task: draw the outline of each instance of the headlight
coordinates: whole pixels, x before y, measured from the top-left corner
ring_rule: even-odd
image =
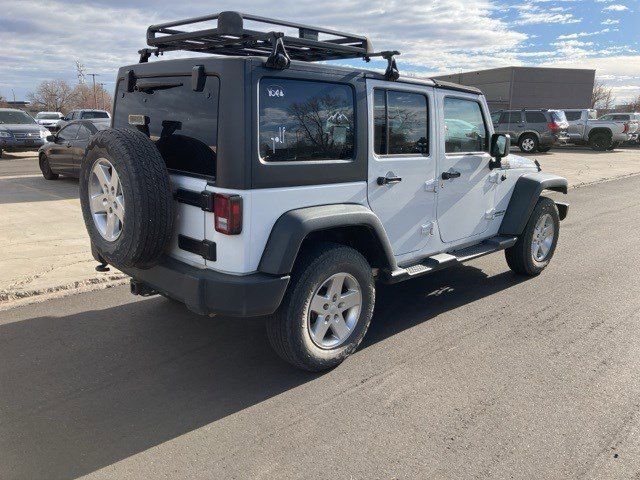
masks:
[[[6,131],[1,131],[0,129],[0,138],[11,138],[12,136],[12,134],[10,132]]]
[[[40,136],[42,139],[46,139],[47,136],[51,135],[51,132],[49,130],[45,129],[40,131]]]

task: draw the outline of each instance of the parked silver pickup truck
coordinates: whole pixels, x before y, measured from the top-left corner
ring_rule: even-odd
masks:
[[[631,122],[630,125],[631,142],[636,143],[640,143],[640,113],[636,112],[631,112],[627,113],[623,112],[617,112],[604,115],[598,119],[600,120],[619,121],[627,122]],[[632,127],[634,123],[638,126],[633,132]]]
[[[632,140],[632,133],[638,129],[638,122],[634,121],[628,121],[596,120],[597,114],[595,110],[591,109],[570,109],[564,111],[569,125],[568,134],[572,143],[581,144],[588,144],[595,150],[610,150],[622,143]]]

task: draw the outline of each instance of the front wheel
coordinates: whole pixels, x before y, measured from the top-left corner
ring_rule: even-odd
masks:
[[[42,153],[39,158],[39,166],[44,178],[47,180],[55,180],[59,178],[59,175],[53,172],[51,169],[48,158]]]
[[[274,315],[267,319],[267,333],[271,346],[281,358],[299,368],[310,371],[321,371],[335,367],[357,349],[368,329],[372,317],[375,300],[375,290],[372,270],[366,259],[355,249],[338,244],[326,243],[313,247],[302,253],[292,274],[289,286],[280,307]]]
[[[559,236],[559,214],[555,203],[547,197],[540,197],[523,232],[514,246],[506,249],[505,254],[507,262],[511,270],[519,274],[530,276],[537,276],[546,268],[554,254]]]

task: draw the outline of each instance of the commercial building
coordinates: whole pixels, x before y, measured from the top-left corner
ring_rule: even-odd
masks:
[[[553,109],[589,108],[595,79],[595,70],[579,69],[525,67],[506,67],[500,68],[445,75],[434,78],[480,88],[486,97],[491,110],[527,108],[531,109],[544,108]]]

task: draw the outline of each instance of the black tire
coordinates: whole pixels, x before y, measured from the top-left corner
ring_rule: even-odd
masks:
[[[0,159],[1,159],[3,154],[3,150],[1,148],[0,150]]]
[[[375,301],[375,286],[372,270],[366,259],[355,249],[342,245],[330,243],[324,243],[311,248],[301,254],[292,273],[288,289],[280,306],[276,313],[267,319],[267,332],[270,343],[278,355],[284,360],[299,368],[310,371],[321,371],[335,367],[357,349],[368,329],[372,317]],[[322,348],[313,342],[308,326],[308,313],[312,298],[325,281],[336,273],[347,273],[356,279],[360,287],[362,301],[359,315],[349,335],[343,343],[334,348]]]
[[[128,129],[109,129],[97,133],[90,141],[80,171],[80,198],[85,223],[92,243],[100,255],[109,263],[117,267],[127,267],[148,268],[156,264],[169,243],[173,233],[174,213],[174,205],[169,175],[162,157],[152,141],[139,131]],[[118,173],[124,199],[125,216],[119,236],[113,241],[107,240],[99,231],[94,222],[89,203],[89,183],[94,165],[98,159],[107,159]]]
[[[43,152],[39,157],[39,166],[44,178],[47,180],[55,180],[59,178],[59,174],[52,172],[48,159]]]
[[[553,256],[556,248],[559,235],[559,229],[560,223],[558,210],[553,200],[546,197],[540,197],[528,221],[524,231],[519,237],[517,243],[512,247],[505,249],[505,255],[509,268],[516,273],[529,276],[537,276],[546,268]],[[546,214],[550,214],[554,228],[554,236],[549,251],[542,261],[535,259],[532,252],[532,245],[535,228],[539,219]]]
[[[544,146],[538,146],[537,151],[541,153],[545,153],[551,150],[552,147],[548,146],[542,147]]]
[[[539,141],[536,135],[528,133],[530,134],[523,134],[519,140],[518,145],[521,151],[525,153],[532,153],[536,151],[539,147]]]
[[[604,132],[597,132],[589,137],[589,144],[592,149],[596,151],[605,151],[611,146],[612,142],[611,135]]]
[[[620,146],[620,142],[612,142],[610,146],[607,149],[607,150],[612,151],[619,147]]]

